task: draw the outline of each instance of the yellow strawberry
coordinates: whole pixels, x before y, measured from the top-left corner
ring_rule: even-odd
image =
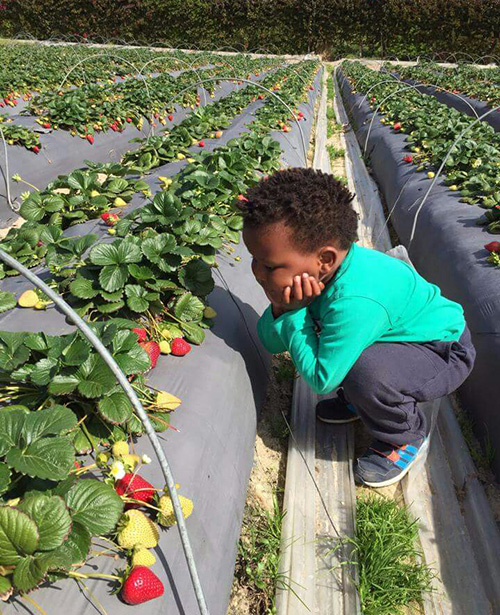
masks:
[[[18,300],[18,306],[26,308],[32,308],[39,303],[39,298],[37,294],[34,290],[27,290],[21,294]]]
[[[204,311],[203,314],[205,318],[212,319],[216,317],[217,316],[217,312],[212,308],[213,307],[207,306]]]
[[[125,465],[129,467],[133,470],[140,460],[140,456],[133,454],[126,454],[121,456],[121,459],[124,464]]]
[[[136,509],[130,509],[123,514],[119,523],[119,530],[117,539],[120,546],[126,549],[133,549],[137,547],[150,548],[157,546],[159,538],[159,533],[156,524],[142,512]]]
[[[155,405],[163,409],[168,410],[174,410],[182,403],[180,399],[169,393],[165,391],[159,391],[157,394],[156,401]]]
[[[167,527],[177,524],[173,507],[172,501],[169,495],[162,495],[159,501],[159,507],[162,512],[158,513],[157,520],[158,523]],[[189,499],[183,496],[179,496],[179,499],[184,518],[189,517],[193,511],[193,502]]]
[[[90,194],[91,197],[93,198],[101,195],[100,194],[97,190],[92,190]]]
[[[113,456],[117,457],[130,454],[129,453],[129,446],[127,442],[125,441],[118,441],[113,444],[112,449]]]
[[[187,158],[186,157],[183,153],[180,152],[177,154],[177,158],[180,160]]]
[[[114,200],[114,206],[117,207],[123,207],[127,205],[126,201],[125,201],[120,197],[116,197]]]
[[[156,557],[152,552],[147,549],[143,548],[135,549],[131,559],[131,567],[138,566],[142,566],[151,567],[156,561]]]
[[[159,346],[161,354],[170,354],[171,352],[171,347],[170,343],[166,340],[162,340],[161,342],[160,340]]]

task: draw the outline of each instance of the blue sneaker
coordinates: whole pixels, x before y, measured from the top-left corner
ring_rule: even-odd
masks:
[[[340,424],[349,423],[360,419],[353,405],[348,402],[345,398],[342,389],[338,389],[336,398],[321,400],[316,406],[316,415],[318,419],[325,423]]]
[[[429,436],[398,448],[379,441],[375,440],[365,454],[358,459],[354,472],[356,482],[372,487],[385,487],[400,481],[416,463],[421,467],[427,456],[429,445]]]

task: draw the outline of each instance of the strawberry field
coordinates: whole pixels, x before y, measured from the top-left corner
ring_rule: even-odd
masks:
[[[246,253],[240,246],[241,218],[236,204],[248,187],[283,165],[305,165],[320,70],[319,61],[231,54],[160,52],[144,49],[91,50],[84,47],[15,45],[0,46],[2,62],[0,124],[2,250],[38,275],[86,321],[102,341],[136,393],[169,458],[210,611],[222,613],[228,600],[247,480],[252,458],[256,411],[265,391],[266,364],[259,350],[254,326],[266,299],[253,293]],[[0,490],[4,506],[0,507],[0,592],[7,614],[20,607],[49,611],[55,600],[72,611],[92,603],[99,612],[116,612],[125,604],[146,604],[141,612],[195,613],[197,607],[177,530],[171,495],[140,417],[102,357],[49,297],[4,263],[0,267],[0,393],[3,409],[0,418]]]
[[[184,548],[184,527],[174,512],[178,496],[210,614],[226,614],[255,437],[256,416],[265,396],[268,362],[258,340],[255,324],[268,302],[255,288],[247,252],[240,242],[242,222],[238,206],[248,188],[280,167],[310,165],[311,137],[324,68],[318,58],[173,50],[139,47],[15,43],[0,45],[0,249],[45,282],[45,292],[17,272],[14,263],[0,262],[0,598],[5,601],[3,612],[50,612],[54,602],[69,611],[116,613],[134,604],[140,613],[197,614],[198,607]],[[500,209],[499,68],[462,64],[452,68],[426,60],[417,64],[343,61],[334,68],[335,87],[350,120],[343,131],[353,130],[386,206],[386,216],[420,273],[463,305],[478,353],[475,370],[461,391],[462,399],[475,418],[477,430],[500,445],[498,415],[491,412],[491,400],[498,399],[499,324]],[[52,291],[61,297],[101,341],[118,367],[126,384],[55,300]],[[167,456],[177,484],[168,482],[140,405]]]

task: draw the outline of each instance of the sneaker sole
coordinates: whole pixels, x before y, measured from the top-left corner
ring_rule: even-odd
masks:
[[[353,416],[352,418],[348,419],[328,419],[321,417],[317,415],[317,419],[325,423],[332,424],[345,424],[360,420],[360,416]]]
[[[421,469],[427,458],[429,447],[429,438],[427,438],[422,445],[417,455],[413,461],[398,475],[386,481],[379,482],[375,482],[377,483],[366,481],[359,477],[363,484],[363,485],[368,486],[374,488],[380,488],[389,486],[398,482],[402,480],[411,469],[414,468],[418,461],[421,465],[419,469]]]

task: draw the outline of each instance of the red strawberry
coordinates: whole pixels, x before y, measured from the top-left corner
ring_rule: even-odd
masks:
[[[86,138],[89,143],[92,144],[94,143],[94,137],[91,135],[86,135]]]
[[[492,241],[484,246],[484,248],[490,252],[495,253],[500,253],[500,242],[496,241]]]
[[[413,161],[413,159],[411,155],[406,155],[403,157],[403,161],[407,163],[412,163]]]
[[[128,117],[127,116],[126,121],[127,123],[131,123],[132,122],[132,118]]]
[[[36,145],[32,147],[32,151],[37,154],[39,153],[40,149],[40,147]]]
[[[6,104],[2,101],[0,101],[0,107],[4,107],[5,105]]]
[[[202,139],[199,143],[199,147],[202,147],[202,149],[205,145],[204,139],[203,141]]]
[[[171,343],[171,354],[175,356],[183,356],[187,354],[191,350],[191,346],[182,338],[174,338]]]
[[[104,213],[102,215],[101,213],[101,218],[105,223],[106,225],[111,227],[115,225],[119,220],[120,219],[117,213]]]
[[[47,122],[42,124],[42,127],[46,129],[50,129],[51,127],[50,123]]]
[[[40,239],[37,243],[38,248],[39,247],[42,247],[44,245],[42,241]]]
[[[399,131],[401,128],[401,124],[402,123],[399,122],[395,123],[393,127],[395,131]]]
[[[259,94],[258,98],[259,100],[263,100],[264,99],[264,95],[263,94]]]
[[[239,201],[248,202],[248,200],[243,194],[239,194],[237,198]]]
[[[154,487],[140,475],[131,473],[127,473],[124,477],[115,483],[115,490],[118,495],[132,498],[145,503],[150,503],[153,499],[155,492]],[[127,503],[127,508],[138,508],[141,504]]]
[[[131,570],[123,585],[121,592],[122,599],[129,605],[135,605],[143,603],[163,595],[164,591],[163,585],[158,577],[146,566],[134,566]]]
[[[314,90],[314,86],[311,85],[310,88],[310,90]]]
[[[174,118],[173,115],[169,114],[171,115],[168,115],[168,119],[169,121],[173,121]]]
[[[146,342],[139,342],[139,345],[145,350],[149,357],[151,362],[151,369],[155,368],[158,358],[160,354],[160,348],[158,343],[153,341],[148,341]]]
[[[147,333],[145,329],[141,328],[133,328],[132,331],[138,335],[138,341],[141,342],[145,342],[147,338]]]

